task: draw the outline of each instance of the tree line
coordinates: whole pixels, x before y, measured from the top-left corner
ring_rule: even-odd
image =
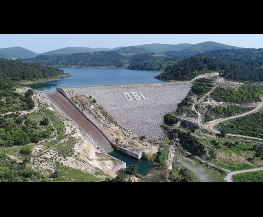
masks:
[[[42,66],[37,64],[31,63],[27,63],[15,60],[9,60],[1,58],[0,59],[0,81],[0,86],[4,79],[4,81],[33,81],[41,79],[45,79],[49,78],[64,75],[68,75],[62,70],[54,67],[48,66]]]
[[[200,74],[212,72],[219,72],[221,76],[227,79],[237,81],[247,81],[256,82],[263,81],[263,69],[257,65],[251,64],[253,65],[248,65],[244,63],[238,62],[229,61],[217,59],[216,58],[206,57],[192,56],[181,61],[174,65],[168,66],[165,71],[156,76],[157,79],[166,80],[190,80],[194,78]]]

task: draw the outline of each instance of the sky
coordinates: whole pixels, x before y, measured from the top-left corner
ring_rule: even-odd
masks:
[[[209,41],[245,48],[263,48],[263,34],[0,34],[0,48],[7,48],[19,46],[37,53],[42,53],[68,47],[78,47],[101,48],[111,48],[150,44],[154,43],[165,44],[172,44],[174,45],[182,43],[186,43],[195,44]]]

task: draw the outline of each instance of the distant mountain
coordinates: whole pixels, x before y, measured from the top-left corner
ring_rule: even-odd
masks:
[[[169,62],[168,64],[173,64],[169,59],[177,57],[184,57],[191,56],[208,52],[216,50],[229,49],[239,49],[238,47],[226,45],[214,42],[206,42],[197,44],[194,45],[185,43],[185,44],[172,45],[166,44],[151,44],[136,46],[130,46],[108,51],[93,51],[97,48],[89,49],[67,48],[56,50],[52,55],[50,51],[48,55],[40,55],[34,58],[21,59],[21,61],[34,63],[47,66],[66,67],[126,67],[132,69],[137,68],[135,69],[145,68],[149,69],[153,67],[156,68],[156,63],[152,64],[151,62],[155,61],[162,61],[167,59]],[[158,63],[162,68],[167,65],[164,61],[163,65],[159,62]],[[86,52],[80,53],[81,49]],[[77,53],[70,54],[70,52],[79,52]],[[91,52],[87,52],[88,50]],[[44,53],[47,54],[48,52]]]
[[[0,57],[3,58],[10,59],[14,56],[13,55],[9,53],[2,49],[0,49]]]
[[[47,52],[41,53],[41,55],[49,55],[66,54],[83,53],[92,52],[96,52],[97,50],[93,48],[85,47],[67,47],[65,48],[59,49]]]
[[[161,44],[155,43],[153,44],[149,44],[133,46],[123,47],[119,49],[114,49],[114,51],[121,53],[119,54],[131,55],[144,54],[148,53],[152,53],[152,55],[168,57],[173,56],[177,56],[178,52],[184,50],[193,46],[192,44],[180,44],[176,45],[166,44]]]
[[[33,58],[37,56],[38,54],[34,52],[24,48],[20,47],[11,47],[9,48],[4,48],[0,49],[0,56],[4,58],[10,59],[13,58],[17,59],[18,58]]]
[[[241,47],[232,46],[223,44],[210,41],[207,42],[199,43],[183,50],[181,50],[178,54],[182,56],[191,56],[195,55],[212,51],[216,50],[231,49],[241,49]]]
[[[172,51],[176,51],[176,52],[184,50],[193,46],[193,44],[183,43],[175,45],[167,44],[161,44],[156,43],[152,44],[148,44],[136,46],[134,47],[139,47],[149,51],[149,52],[153,52],[157,54],[164,53]]]
[[[206,42],[195,44],[183,43],[175,45],[167,44],[156,44],[158,43],[142,45],[125,47],[115,50],[115,51],[121,53],[119,54],[132,55],[150,53],[152,53],[152,55],[165,57],[170,58],[170,57],[183,56],[191,56],[208,52],[216,50],[227,49],[242,49],[238,47],[237,47],[209,41],[210,42]]]
[[[231,49],[215,50],[201,54],[196,55],[198,56],[205,57],[212,57],[218,59],[230,61],[239,62],[253,63],[258,62],[256,63],[263,67],[263,48],[257,48],[259,49],[251,48],[244,48],[240,49]]]
[[[94,50],[99,51],[112,51],[112,49],[108,48],[93,48]]]
[[[161,55],[166,59],[164,59],[159,61],[149,62],[132,62],[128,67],[129,69],[148,70],[164,70],[167,66],[172,65],[176,63],[184,58],[197,55],[201,55],[209,57],[213,56],[216,58],[220,58],[225,60],[230,58],[231,55],[233,60],[238,58],[238,51],[245,49],[246,48],[243,48],[232,46],[227,45],[214,42],[202,42],[204,43],[199,43],[194,45],[186,44],[184,44],[181,48],[184,50],[178,51],[168,51]],[[186,46],[190,46],[189,47],[185,49],[182,48],[186,45]]]
[[[129,62],[129,58],[114,51],[100,51],[98,52],[93,52],[79,53],[63,55],[64,54],[48,55],[40,55],[35,58],[21,59],[19,61],[38,64],[41,65],[59,67],[106,67],[113,68],[111,67],[120,68],[126,67]]]
[[[10,59],[14,58],[17,59],[21,59],[34,58],[40,55],[69,55],[77,53],[90,53],[103,51],[108,52],[115,51],[123,55],[127,56],[131,56],[141,54],[149,54],[157,57],[170,58],[178,56],[190,56],[204,53],[209,52],[214,50],[229,49],[240,49],[239,47],[231,46],[210,41],[196,44],[183,43],[175,45],[169,44],[160,44],[156,43],[133,46],[121,47],[111,48],[113,49],[105,48],[100,48],[78,47],[67,47],[63,48],[42,53],[36,53],[27,49],[20,47],[16,47],[6,48],[0,49],[0,57]]]
[[[114,51],[119,53],[121,54],[128,55],[144,54],[149,53],[150,53],[150,51],[140,47],[132,46],[128,46],[130,47],[125,47]]]
[[[120,49],[125,47],[122,47],[124,46],[120,47],[112,48],[111,51],[115,51]]]
[[[131,69],[136,68],[136,69],[145,68],[149,69],[152,67],[156,68],[156,64],[150,63],[153,61],[167,61],[168,64],[173,64],[170,60],[176,57],[185,57],[203,54],[208,52],[221,50],[240,49],[240,47],[232,46],[209,41],[204,43],[192,44],[184,43],[175,45],[165,44],[149,44],[134,46],[121,47],[112,49],[100,48],[74,47],[68,47],[43,53],[33,58],[20,58],[21,61],[34,63],[42,65],[52,66],[75,67],[127,67]],[[167,65],[166,63],[158,62],[158,67],[162,68]],[[2,56],[7,55],[4,50],[2,50]],[[120,61],[117,61],[118,57]],[[10,58],[9,54],[8,58]],[[104,51],[97,51],[102,50]],[[84,54],[86,55],[79,55]]]

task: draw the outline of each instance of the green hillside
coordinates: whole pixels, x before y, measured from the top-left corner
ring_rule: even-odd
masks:
[[[238,49],[216,50],[201,54],[198,54],[198,56],[207,57],[212,57],[218,59],[231,61],[240,62],[254,63],[256,62],[261,66],[263,66],[263,48],[256,49],[254,48],[245,48],[241,49]]]
[[[115,49],[113,50],[122,54],[131,55],[149,53],[154,53],[155,55],[170,56],[165,53],[173,52],[176,54],[178,52],[189,48],[193,46],[194,45],[185,43],[175,45],[167,44],[161,44],[156,43],[152,44],[148,44],[135,46],[123,47],[119,49]]]
[[[36,57],[38,54],[34,52],[24,48],[20,47],[12,47],[8,48],[4,48],[0,49],[0,57],[8,59],[12,59],[13,58],[17,59],[32,58]]]
[[[116,50],[115,51],[121,54],[126,55],[132,55],[141,54],[150,53],[149,50],[145,50],[147,49],[131,46],[127,47],[126,47]]]
[[[112,51],[112,49],[108,48],[92,48],[96,51]]]
[[[157,54],[161,53],[165,53],[169,51],[179,51],[184,50],[193,46],[192,44],[184,43],[179,44],[175,45],[167,44],[163,44],[153,43],[155,44],[150,44],[135,46],[138,47],[139,47],[149,51],[149,52],[153,52]]]
[[[42,79],[47,79],[56,77],[60,76],[60,77],[68,75],[64,72],[64,71],[57,68],[38,65],[37,64],[25,63],[22,62],[17,60],[9,60],[4,58],[0,58],[0,79],[4,79],[6,81],[34,81]]]
[[[78,53],[66,55],[40,55],[35,58],[24,59],[20,61],[42,65],[58,67],[73,67],[71,66],[80,67],[104,67],[121,68],[126,67],[129,62],[129,57],[122,55],[117,52],[111,51],[100,51],[100,52]]]
[[[22,61],[51,66],[62,67],[122,67],[133,69],[162,70],[180,59],[180,57],[185,57],[200,54],[211,51],[217,50],[238,48],[239,47],[230,46],[214,42],[207,42],[194,45],[188,44],[171,45],[167,44],[149,44],[145,45],[124,47],[117,49],[111,49],[111,51],[94,51],[90,48],[66,48],[45,53],[34,58],[23,59]],[[178,57],[175,61],[171,59]]]
[[[6,52],[7,52],[13,56],[11,57],[18,58],[33,58],[37,56],[38,54],[34,52],[24,48],[20,47],[11,47],[9,48],[5,48],[1,49],[5,51]]]
[[[245,48],[236,47],[222,44],[214,42],[205,42],[194,45],[184,44],[191,47],[189,47],[180,51],[167,51],[161,56],[166,58],[165,59],[159,58],[161,59],[149,62],[133,62],[129,65],[128,69],[147,70],[159,70],[164,71],[168,65],[170,66],[185,58],[198,55],[200,56],[213,57],[218,58],[224,60],[229,60],[233,61],[237,60],[242,57],[242,52],[243,48],[246,52],[243,53],[245,58],[246,55],[250,55],[251,51]],[[244,53],[249,52],[246,54]],[[183,43],[182,46],[183,49]]]
[[[96,49],[85,47],[68,47],[60,49],[59,49],[43,53],[40,55],[51,55],[62,54],[66,54],[83,53],[92,52],[96,52]]]
[[[169,58],[179,56],[190,56],[204,53],[216,50],[227,49],[240,49],[242,48],[227,45],[215,42],[202,42],[204,43],[200,43],[193,45],[194,44],[183,43],[175,45],[167,44],[150,44],[135,46],[124,47],[115,51],[121,53],[119,54],[131,55],[147,53],[151,53],[156,56],[161,56]]]
[[[2,49],[0,49],[0,57],[3,58],[10,59],[14,56],[13,55],[9,53]]]
[[[214,50],[229,49],[241,49],[240,47],[232,46],[219,43],[208,41],[210,42],[207,42],[199,43],[188,48],[180,51],[179,54],[183,56],[190,56],[203,53],[209,52]]]
[[[167,66],[165,70],[156,77],[157,79],[166,80],[179,80],[181,81],[190,80],[196,77],[197,75],[212,72],[219,72],[221,77],[231,80],[239,82],[262,82],[263,80],[262,57],[256,61],[247,61],[249,62],[241,61],[241,62],[226,60],[222,60],[211,57],[190,56],[184,59],[176,63],[177,64]],[[250,56],[251,59],[255,58],[255,56]]]

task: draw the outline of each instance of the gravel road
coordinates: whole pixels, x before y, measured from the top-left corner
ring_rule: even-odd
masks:
[[[215,126],[222,122],[233,119],[241,117],[252,114],[259,111],[259,110],[263,108],[263,100],[256,108],[248,112],[226,118],[217,119],[209,122],[205,124],[203,124],[203,128],[208,129],[213,132],[216,133],[220,133],[219,131],[215,129]]]

